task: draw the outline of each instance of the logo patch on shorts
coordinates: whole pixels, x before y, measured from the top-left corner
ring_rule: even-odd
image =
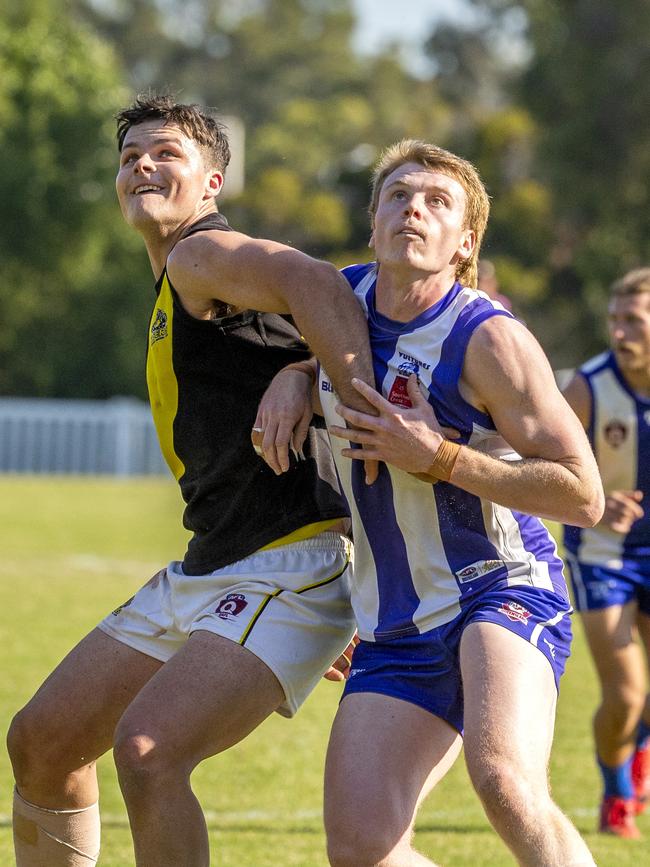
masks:
[[[247,600],[243,594],[231,593],[219,602],[215,612],[221,619],[228,620],[232,620],[244,610],[248,604]]]
[[[502,604],[501,608],[498,609],[500,613],[505,614],[512,622],[520,622],[526,624],[531,616],[531,612],[526,609],[520,604],[510,600]]]
[[[492,572],[504,566],[504,561],[500,560],[481,560],[469,565],[456,573],[457,580],[462,584],[483,576]]]

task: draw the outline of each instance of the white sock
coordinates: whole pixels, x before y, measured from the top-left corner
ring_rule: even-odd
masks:
[[[53,810],[39,807],[29,803],[14,788],[13,824],[16,867],[91,867],[98,861],[100,845],[100,823],[98,802],[84,809],[70,810]]]

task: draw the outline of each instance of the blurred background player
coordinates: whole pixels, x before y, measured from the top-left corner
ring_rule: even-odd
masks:
[[[184,526],[193,532],[184,560],[162,569],[130,600],[113,611],[65,659],[13,721],[8,741],[17,786],[14,801],[14,833],[17,867],[87,867],[99,858],[99,817],[95,760],[112,747],[128,812],[138,867],[203,867],[209,863],[208,833],[201,808],[191,789],[190,776],[198,763],[238,742],[274,711],[292,716],[330,664],[348,644],[354,627],[349,601],[350,542],[341,532],[347,524],[325,433],[311,428],[304,455],[285,475],[275,475],[255,455],[249,438],[259,400],[270,379],[289,362],[303,379],[308,350],[298,331],[281,314],[293,313],[303,333],[337,374],[338,386],[353,398],[350,375],[372,376],[365,318],[345,279],[333,267],[290,248],[231,230],[215,203],[229,158],[228,142],[218,121],[195,106],[174,104],[170,97],[142,97],[118,115],[119,170],[116,185],[124,219],[143,236],[157,283],[148,337],[147,383],[161,448],[185,498]]]
[[[478,263],[478,290],[486,293],[490,298],[499,302],[507,311],[512,311],[512,304],[509,298],[501,293],[494,263],[488,259],[481,258]]]
[[[596,756],[605,786],[600,816],[600,830],[624,837],[639,837],[634,816],[646,808],[650,791],[650,703],[643,652],[650,655],[650,402],[650,267],[631,271],[612,285],[607,322],[611,349],[582,365],[564,393],[589,435],[602,476],[606,497],[605,514],[594,529],[565,528],[565,543],[576,608],[580,612],[601,687],[601,702],[594,716]]]

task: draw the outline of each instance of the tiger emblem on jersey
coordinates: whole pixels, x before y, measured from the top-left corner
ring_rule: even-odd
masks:
[[[161,308],[157,308],[155,318],[151,326],[150,337],[150,344],[152,345],[157,341],[166,337],[168,334],[167,321],[168,323],[167,314]]]

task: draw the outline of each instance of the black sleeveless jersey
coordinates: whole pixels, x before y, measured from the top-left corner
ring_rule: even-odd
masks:
[[[150,402],[162,452],[180,487],[185,503],[184,526],[193,533],[182,565],[186,574],[203,574],[231,563],[309,524],[345,516],[349,513],[340,495],[326,432],[320,418],[312,424],[304,450],[306,461],[291,461],[290,471],[278,477],[252,449],[250,434],[261,397],[273,376],[288,363],[309,358],[309,350],[293,325],[283,316],[249,310],[210,320],[199,320],[186,312],[165,270],[156,285],[157,298],[150,322],[147,361],[147,380]],[[224,217],[216,213],[194,224],[186,235],[210,229],[231,230]]]

